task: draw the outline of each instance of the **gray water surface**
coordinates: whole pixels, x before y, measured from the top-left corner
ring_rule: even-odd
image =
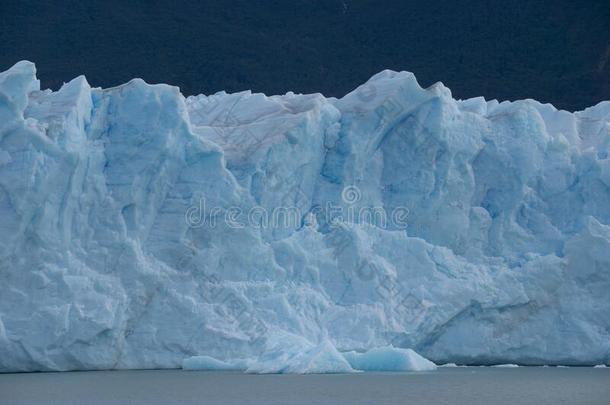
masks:
[[[224,372],[201,372],[176,370],[106,371],[52,373],[0,374],[0,404],[26,403],[31,404],[62,403],[74,404],[91,403],[104,404],[108,403],[169,404],[195,403],[214,404],[298,404],[302,403],[325,404],[484,404],[610,404],[610,369],[521,367],[517,368],[468,367],[464,368],[442,368],[433,372],[405,373],[373,373],[326,375],[253,375]]]

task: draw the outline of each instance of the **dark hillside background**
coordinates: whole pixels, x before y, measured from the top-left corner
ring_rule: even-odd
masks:
[[[567,1],[487,0],[452,1],[396,0],[281,0],[181,1],[137,0],[67,1],[0,0],[0,70],[4,70],[19,60],[26,59],[36,62],[43,87],[56,88],[77,75],[84,74],[93,86],[111,87],[140,76],[150,83],[162,82],[178,85],[185,94],[212,93],[221,90],[232,92],[247,89],[273,94],[282,94],[290,90],[303,93],[320,92],[328,96],[342,96],[382,69],[406,70],[414,72],[423,87],[442,80],[458,99],[482,95],[487,98],[508,99],[534,98],[570,110],[582,109],[610,97],[610,0]]]

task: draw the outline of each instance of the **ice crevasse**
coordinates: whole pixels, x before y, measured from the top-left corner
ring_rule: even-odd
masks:
[[[422,356],[436,363],[597,365],[610,364],[610,101],[573,114],[532,100],[499,103],[478,98],[457,101],[441,83],[422,90],[412,73],[384,71],[339,100],[318,94],[270,96],[248,92],[184,97],[175,86],[147,84],[139,78],[110,89],[91,88],[82,75],[54,91],[40,89],[33,63],[20,62],[0,75],[0,371],[160,368],[231,368],[255,372],[343,372],[360,369],[433,369]]]

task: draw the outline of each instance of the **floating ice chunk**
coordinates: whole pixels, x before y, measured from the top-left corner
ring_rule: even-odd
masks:
[[[429,371],[434,370],[438,367],[434,363],[423,357],[411,349],[395,348],[391,346],[375,348],[363,353],[359,353],[354,351],[343,353],[345,357],[352,367],[357,370],[368,371]]]
[[[190,357],[182,361],[182,368],[186,370],[240,370],[248,373],[271,374],[282,373],[291,374],[332,373],[349,373],[354,371],[348,362],[329,340],[325,340],[317,345],[313,345],[305,339],[297,336],[282,333],[271,338],[264,353],[260,356],[248,359],[233,359],[224,361],[205,355]]]
[[[320,344],[314,345],[300,337],[281,333],[282,338],[276,337],[270,342],[268,350],[259,357],[248,359],[235,359],[224,361],[205,355],[190,357],[182,361],[182,368],[186,370],[240,370],[249,373],[272,374],[304,374],[327,373],[349,373],[357,371],[430,371],[436,369],[436,365],[410,349],[395,348],[390,346],[372,349],[364,353],[350,352],[340,353],[329,340],[323,340]],[[443,367],[460,367],[452,363]]]

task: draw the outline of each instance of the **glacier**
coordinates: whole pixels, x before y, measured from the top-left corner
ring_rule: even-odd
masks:
[[[438,364],[610,365],[610,101],[573,113],[534,101],[456,100],[441,82],[423,89],[411,73],[385,70],[342,98],[327,98],[320,94],[267,96],[246,91],[184,97],[177,87],[135,80],[111,89],[92,88],[81,75],[55,91],[41,90],[34,64],[23,60],[0,75],[0,372],[153,368],[226,368],[258,372],[348,372],[356,368],[431,367],[422,356]]]

